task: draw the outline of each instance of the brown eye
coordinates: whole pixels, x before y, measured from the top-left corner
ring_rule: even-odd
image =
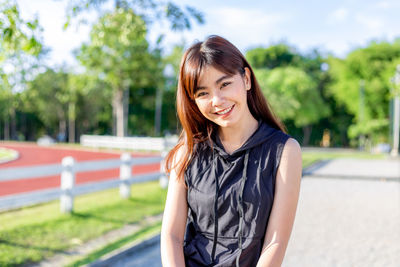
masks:
[[[222,88],[227,86],[232,83],[230,82],[225,82],[221,85],[221,89]]]
[[[207,95],[207,93],[205,92],[200,92],[195,95],[196,99],[197,97],[201,97]]]

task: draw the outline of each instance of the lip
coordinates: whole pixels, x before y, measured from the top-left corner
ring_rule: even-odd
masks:
[[[216,111],[214,114],[218,116],[225,116],[229,115],[232,111],[234,109],[235,105],[233,105],[225,109],[218,111],[218,112],[222,112],[228,110],[230,111],[224,114],[218,114]]]

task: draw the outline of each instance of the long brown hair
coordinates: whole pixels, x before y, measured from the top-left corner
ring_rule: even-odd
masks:
[[[195,144],[209,140],[213,132],[217,130],[217,125],[205,118],[199,110],[194,100],[194,97],[200,76],[205,67],[211,66],[227,74],[233,75],[239,73],[244,74],[245,67],[249,68],[251,75],[251,89],[247,91],[247,102],[250,112],[256,120],[261,120],[265,122],[270,126],[286,133],[285,127],[272,111],[262,92],[251,67],[243,55],[235,46],[225,39],[219,36],[213,35],[207,38],[204,42],[198,42],[187,49],[183,56],[180,67],[176,101],[177,112],[182,128],[178,143],[169,153],[166,158],[165,165],[165,169],[169,174],[173,167],[177,174],[178,179],[182,179],[184,172],[190,163],[194,153]],[[179,162],[174,160],[174,158],[180,149]]]

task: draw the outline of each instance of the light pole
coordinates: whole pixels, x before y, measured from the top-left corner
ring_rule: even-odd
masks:
[[[396,72],[394,76],[391,80],[394,85],[394,100],[393,105],[394,109],[393,116],[393,146],[391,151],[391,155],[394,156],[398,156],[399,151],[399,147],[400,115],[400,101],[399,94],[400,76],[400,63],[396,68]]]

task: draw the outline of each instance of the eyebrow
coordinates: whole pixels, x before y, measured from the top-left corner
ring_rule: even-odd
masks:
[[[216,80],[215,83],[216,85],[220,83],[222,80],[232,77],[232,75],[227,75],[229,74],[225,75]],[[196,91],[204,89],[206,89],[206,88],[205,86],[199,86],[201,87],[197,87],[196,90]]]

